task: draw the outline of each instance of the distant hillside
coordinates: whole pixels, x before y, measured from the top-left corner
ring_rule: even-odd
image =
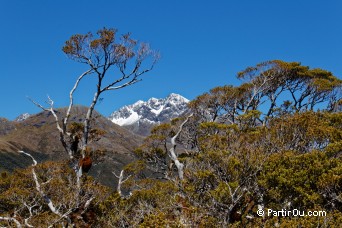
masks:
[[[24,150],[29,151],[34,154],[37,159],[41,161],[54,159],[67,159],[66,153],[63,149],[60,142],[54,119],[50,112],[41,112],[26,119],[19,122],[9,121],[4,119],[0,119],[0,170],[12,170],[16,168],[22,168],[30,164],[30,161],[22,155],[18,155],[17,150]],[[91,170],[91,174],[99,179],[103,184],[112,185],[117,181],[112,172],[120,169],[126,164],[134,160],[133,150],[142,142],[142,137],[134,134],[127,130],[113,123],[109,120],[96,112],[93,114],[95,127],[103,130],[107,133],[98,141],[89,145],[96,149],[101,149],[106,151],[105,156],[99,164],[95,164]],[[83,121],[83,117],[87,109],[81,106],[77,106],[72,109],[72,114],[70,121],[79,122]],[[57,115],[65,114],[66,108],[56,110]]]
[[[0,118],[0,138],[3,135],[9,134],[10,132],[16,128],[16,126],[15,122],[10,121],[5,118]]]

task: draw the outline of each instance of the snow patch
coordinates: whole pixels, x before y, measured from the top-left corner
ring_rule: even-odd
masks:
[[[139,117],[138,113],[137,113],[133,111],[131,111],[131,115],[127,118],[120,118],[122,117],[115,119],[113,117],[112,122],[114,123],[121,126],[130,125],[138,121],[140,117]]]
[[[157,110],[155,109],[151,109],[151,112],[156,113],[154,114],[158,115],[164,110],[164,106],[159,106],[161,107]]]

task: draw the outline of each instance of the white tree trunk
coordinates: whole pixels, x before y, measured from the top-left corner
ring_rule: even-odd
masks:
[[[175,136],[171,138],[171,143],[172,145],[169,151],[169,155],[171,159],[175,164],[177,168],[178,172],[178,176],[180,180],[183,180],[184,176],[184,170],[183,172],[184,167],[184,164],[183,164],[179,161],[175,151],[177,145],[176,144],[176,140],[179,135],[183,129],[184,124],[186,123],[193,114],[190,114],[186,119],[180,126],[178,131]]]
[[[116,175],[113,171],[112,173],[119,179],[118,182],[117,191],[121,198],[122,197],[123,197],[121,189],[122,184],[126,181],[128,180],[131,175],[129,175],[125,180],[124,177],[124,170],[121,170],[119,177],[118,175]]]

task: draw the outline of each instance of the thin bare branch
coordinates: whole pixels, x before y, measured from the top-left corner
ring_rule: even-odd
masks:
[[[84,208],[81,214],[84,214],[90,205],[91,203],[95,198],[96,197],[90,197],[92,198],[88,199],[84,205]]]
[[[0,216],[0,220],[10,221],[15,223],[18,228],[21,228],[22,226],[18,220],[12,217],[4,217]]]
[[[113,87],[106,87],[105,90],[116,90],[132,85],[143,80],[139,79],[132,79],[132,80],[119,86]]]
[[[37,164],[37,162],[33,157],[33,156],[28,153],[27,153],[23,151],[19,151],[17,152],[22,153],[31,158],[33,162],[32,169],[32,173],[34,181],[36,186],[36,190],[38,191],[41,196],[45,201],[51,211],[52,212],[57,215],[61,217],[62,215],[56,208],[50,198],[45,194],[41,188],[40,183],[39,183],[37,175],[34,168]]]
[[[26,154],[25,155],[30,157],[32,159],[33,163],[32,167],[33,166],[36,166],[37,164],[37,162],[32,155],[23,151],[17,151],[20,153]]]
[[[64,119],[64,124],[63,128],[66,128],[67,122],[68,124],[68,119],[70,116],[71,109],[73,105],[73,95],[76,89],[77,89],[80,82],[85,76],[91,73],[92,73],[93,69],[90,69],[81,74],[77,80],[76,81],[74,86],[70,92],[69,95],[70,102],[69,105],[66,115]]]
[[[31,98],[29,97],[27,97],[31,102],[44,111],[48,111],[50,110],[44,107],[40,104]]]

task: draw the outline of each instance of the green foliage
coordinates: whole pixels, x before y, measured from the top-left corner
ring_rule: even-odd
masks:
[[[288,150],[292,150],[300,152],[308,152],[314,150],[322,150],[332,143],[339,142],[341,139],[341,129],[337,122],[333,120],[342,114],[313,112],[305,112],[305,113],[289,115],[270,121],[270,133],[275,137],[271,137],[278,151]]]
[[[63,163],[45,163],[38,166],[36,171],[43,190],[63,213],[68,213],[69,218],[80,216],[75,210],[90,197],[95,198],[88,209],[97,217],[87,224],[96,227],[338,227],[342,222],[342,164],[341,160],[342,142],[342,114],[339,110],[341,81],[330,72],[322,69],[312,69],[297,62],[288,62],[274,60],[257,64],[238,73],[238,78],[246,81],[239,86],[222,86],[214,88],[190,102],[189,106],[193,114],[180,133],[176,143],[182,145],[177,147],[176,155],[184,167],[184,180],[177,179],[177,171],[173,162],[169,156],[170,140],[178,131],[184,117],[177,118],[168,123],[160,124],[152,129],[151,134],[135,152],[138,159],[124,167],[125,178],[121,184],[121,193],[113,192],[109,195],[107,189],[85,176],[80,192],[77,188],[75,173]],[[59,220],[48,208],[38,191],[32,177],[32,170],[28,168],[11,174],[2,174],[0,181],[0,216],[10,216],[14,213],[23,218],[29,218],[29,224],[43,226],[52,221],[58,225],[67,220]],[[76,59],[78,54],[87,55],[84,44],[88,42],[93,51],[106,50],[116,40],[116,31],[104,29],[99,31],[97,40],[90,34],[72,37],[66,44],[64,52]],[[260,207],[275,210],[326,211],[327,215],[320,217],[270,216],[258,217],[256,213]],[[69,128],[72,138],[81,138],[84,126],[80,123],[72,123]],[[133,56],[133,51],[119,46],[116,54],[127,60]],[[39,204],[32,217],[27,205]],[[89,136],[94,139],[103,132],[92,129]],[[130,43],[132,48],[136,43],[127,36],[122,39]],[[2,221],[1,226],[14,224]]]
[[[194,115],[184,127],[177,142],[187,149],[177,155],[184,165],[184,180],[180,182],[172,178],[172,163],[168,158],[168,145],[170,138],[174,136],[183,118],[177,118],[170,123],[162,124],[154,128],[136,153],[143,160],[128,167],[129,172],[136,176],[124,184],[133,192],[131,197],[124,199],[115,194],[101,205],[106,224],[112,226],[169,227],[254,227],[263,226],[268,227],[277,226],[284,227],[337,226],[342,218],[341,213],[342,172],[340,155],[342,122],[341,114],[329,108],[329,103],[339,101],[336,91],[341,85],[341,81],[327,71],[320,69],[311,69],[296,62],[286,62],[275,60],[262,63],[238,73],[238,77],[247,81],[239,86],[225,86],[217,87],[191,101],[189,105]],[[288,209],[309,210],[324,210],[328,213],[327,217],[257,217],[256,212],[261,205],[274,210]],[[155,179],[137,178],[137,174],[147,167],[154,172],[163,174]],[[324,111],[318,111],[315,107],[319,104],[327,105]],[[287,100],[280,99],[283,95],[293,99]]]
[[[140,226],[145,227],[152,224],[156,225],[169,224],[177,224],[177,220],[174,214],[177,212],[176,207],[176,198],[175,193],[177,192],[177,188],[170,182],[162,182],[148,179],[144,179],[138,183],[140,189],[132,192],[132,196],[127,199],[123,199],[116,193],[110,196],[107,200],[100,204],[100,208],[103,214],[103,221],[104,226],[109,226],[120,227],[129,225],[132,226]]]
[[[341,164],[341,159],[330,158],[323,152],[314,151],[310,153],[297,155],[292,152],[273,154],[265,164],[263,169],[259,177],[259,183],[265,190],[265,201],[268,207],[273,209],[292,208],[306,210],[321,205],[325,205],[325,208],[332,209],[342,209],[339,199],[342,199],[340,194],[342,189],[341,186],[342,175]],[[333,192],[338,195],[336,199],[332,199]]]
[[[106,187],[99,185],[91,178],[87,176],[83,178],[83,184],[79,190],[76,183],[76,175],[74,171],[68,167],[65,162],[46,162],[36,166],[35,171],[40,188],[45,195],[41,196],[33,177],[32,168],[28,168],[23,170],[17,170],[12,174],[0,178],[0,216],[7,217],[15,217],[23,219],[27,219],[27,223],[37,227],[48,226],[51,224],[60,224],[68,222],[66,218],[71,218],[79,207],[92,197],[97,198],[91,203],[95,206],[97,202],[104,200],[108,191]],[[47,197],[52,201],[54,205],[61,213],[66,215],[65,218],[60,218],[49,209],[46,198]]]
[[[342,81],[336,77],[330,72],[322,69],[311,69],[307,66],[303,66],[297,62],[286,62],[278,60],[273,60],[260,63],[255,66],[246,68],[245,70],[238,73],[238,78],[246,81],[238,87],[228,86],[218,87],[211,89],[208,93],[198,96],[195,100],[190,102],[189,106],[196,115],[205,122],[209,122],[223,119],[226,123],[244,125],[252,127],[261,123],[264,125],[268,122],[270,118],[276,116],[291,112],[300,112],[317,109],[319,103],[325,109],[330,111],[338,109],[338,104],[341,99],[341,91]],[[245,120],[248,119],[248,122],[244,121],[240,124],[239,119]],[[291,100],[283,100],[284,95]],[[249,112],[250,115],[245,115]]]

